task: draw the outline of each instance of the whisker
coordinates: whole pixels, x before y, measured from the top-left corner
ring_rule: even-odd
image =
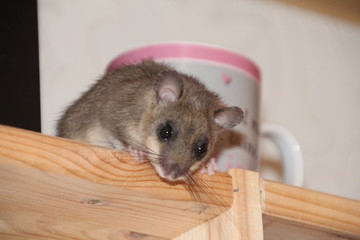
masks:
[[[199,209],[199,213],[216,215],[220,216],[221,215],[225,217],[226,221],[230,221],[230,222],[234,221],[233,215],[234,213],[230,211],[228,206],[218,193],[216,193],[208,183],[197,176],[198,175],[187,174],[185,179],[186,187],[189,192],[191,196],[197,204],[196,209]],[[219,234],[219,239],[230,239],[230,234],[232,234],[228,232],[227,226],[221,223],[219,218],[219,224],[217,225]]]
[[[133,149],[143,152],[147,159],[150,161],[154,163],[158,163],[162,156],[161,154],[157,153],[152,149],[151,149],[143,144],[142,142],[132,138],[128,139],[127,140],[128,143]],[[107,142],[103,141],[105,142],[99,142],[98,145],[107,147],[105,146],[112,145]],[[123,150],[127,151],[126,150],[127,145]],[[109,147],[112,148],[117,149],[114,147]]]

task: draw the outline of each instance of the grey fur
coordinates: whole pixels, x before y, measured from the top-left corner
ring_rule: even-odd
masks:
[[[146,146],[148,140],[157,138],[156,132],[159,125],[169,120],[173,121],[176,127],[177,137],[173,142],[165,143],[159,143],[160,147],[158,154],[162,156],[158,163],[165,169],[176,169],[181,174],[185,174],[197,160],[194,159],[193,153],[194,145],[202,138],[209,138],[209,151],[201,162],[209,158],[217,140],[218,134],[222,128],[232,127],[240,122],[243,116],[242,110],[236,107],[226,107],[218,95],[208,89],[194,77],[179,73],[165,64],[157,63],[151,60],[147,60],[135,65],[127,65],[107,74],[97,82],[67,109],[59,121],[57,128],[58,136],[82,141],[108,147],[117,147],[116,140],[126,147],[131,146],[136,149],[141,145]],[[176,95],[176,102],[159,102],[159,92],[165,77],[169,79],[169,76],[178,82],[171,85],[182,89],[175,89]],[[104,143],[93,141],[90,136],[96,129],[103,138]],[[219,121],[215,121],[216,115],[220,113],[222,117],[219,126]]]

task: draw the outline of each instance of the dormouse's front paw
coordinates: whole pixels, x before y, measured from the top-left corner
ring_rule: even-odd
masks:
[[[143,163],[145,160],[145,155],[143,151],[137,150],[133,148],[130,146],[128,147],[124,150],[124,151],[128,152],[131,157],[132,157],[135,162],[139,163]]]
[[[199,173],[205,174],[203,173],[208,173],[209,176],[213,176],[214,175],[216,170],[218,170],[218,168],[215,161],[215,158],[211,158],[206,164],[201,167],[199,171],[201,172]]]

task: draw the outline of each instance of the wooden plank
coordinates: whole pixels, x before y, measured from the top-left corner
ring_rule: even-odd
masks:
[[[147,199],[147,203],[143,204],[141,196],[132,196],[131,191],[123,191],[116,187],[104,186],[77,179],[65,178],[52,174],[47,174],[43,172],[29,169],[17,168],[6,166],[1,166],[0,171],[1,178],[0,183],[0,240],[5,238],[12,239],[90,239],[131,239],[132,235],[137,234],[137,226],[142,224],[157,228],[146,216],[153,214],[164,218],[154,222],[160,224],[161,220],[174,222],[172,218],[167,218],[165,214],[161,214],[165,207],[158,207],[159,203],[153,199]],[[168,239],[166,238],[154,238],[146,235],[150,239]],[[148,234],[157,234],[149,231]]]
[[[260,181],[259,174],[255,172],[247,171],[240,171],[237,169],[231,169],[230,174],[233,179],[233,183],[234,201],[232,207],[234,218],[233,223],[237,225],[233,227],[234,234],[233,239],[259,240],[263,239],[262,216],[261,211],[260,185]]]
[[[193,240],[202,239],[217,240],[221,239],[232,240],[262,240],[263,238],[262,218],[261,209],[260,187],[259,174],[255,172],[240,170],[242,169],[231,169],[230,172],[233,182],[233,188],[232,190],[234,197],[232,208],[228,211],[219,216],[196,227],[173,239],[176,240]]]
[[[132,239],[141,236],[145,239],[152,239],[158,237],[167,239],[172,238],[190,229],[230,208],[232,201],[232,188],[231,177],[226,174],[217,174],[217,176],[198,175],[194,177],[200,182],[205,182],[207,186],[194,189],[201,198],[202,204],[196,203],[184,184],[171,185],[159,179],[150,165],[134,163],[127,154],[63,139],[46,136],[36,133],[4,126],[0,126],[0,239]],[[221,201],[213,201],[215,194]]]
[[[228,210],[219,216],[216,217],[195,227],[172,239],[173,240],[198,240],[202,239],[211,240],[228,240],[235,239],[233,229],[234,225],[233,218],[233,214],[232,210]]]
[[[263,207],[264,229],[267,239],[303,239],[306,235],[310,239],[360,239],[360,202],[336,196],[318,192],[270,181],[263,181],[264,186],[263,193]],[[283,238],[278,237],[283,235]]]
[[[193,194],[189,193],[185,184],[170,185],[160,180],[150,165],[135,163],[124,153],[8,127],[0,126],[0,239],[165,239],[176,238],[176,240],[191,239],[262,239],[261,206],[265,239],[360,239],[360,202],[265,180],[260,180],[256,173],[237,169],[231,171],[232,177],[226,174],[218,174],[214,177],[203,175],[194,175],[200,186],[193,188]],[[202,202],[197,204],[191,196],[195,196]],[[229,210],[234,200],[233,208]]]
[[[310,225],[306,224],[302,224],[294,221],[291,221],[280,218],[273,217],[266,215],[263,219],[265,240],[270,240],[305,240],[303,239],[310,240],[336,240],[355,239],[359,238],[352,236],[352,237],[341,235],[343,234],[337,234],[332,231],[328,231],[324,229]]]

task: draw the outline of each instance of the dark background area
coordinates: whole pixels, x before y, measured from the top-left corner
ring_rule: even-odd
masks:
[[[41,127],[40,114],[40,95],[39,72],[38,26],[37,11],[37,0],[6,0],[0,2],[0,98],[0,124],[12,126],[36,131],[40,131]]]

